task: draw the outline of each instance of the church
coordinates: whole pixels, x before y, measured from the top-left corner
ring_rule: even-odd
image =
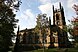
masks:
[[[64,13],[64,9],[62,5],[60,4],[62,3],[59,3],[59,7],[61,8],[57,9],[54,9],[54,4],[53,7],[53,20],[50,19],[52,18],[50,16],[49,18],[45,16],[47,15],[45,14],[39,14],[37,19],[37,23],[36,27],[31,29],[27,29],[27,28],[23,30],[21,30],[17,33],[18,43],[21,44],[28,45],[37,46],[41,48],[43,47],[50,48],[55,48],[55,47],[59,48],[57,47],[64,48],[72,46],[69,44],[71,44],[68,38],[68,37],[67,33],[65,29],[66,29],[66,25]],[[51,22],[52,21],[53,21],[53,23],[52,25]],[[41,18],[44,17],[44,19]],[[44,26],[40,26],[43,25],[44,24]],[[43,23],[44,22],[46,23]]]

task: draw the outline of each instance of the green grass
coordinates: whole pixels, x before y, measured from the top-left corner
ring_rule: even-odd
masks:
[[[72,48],[54,48],[50,49],[45,49],[44,52],[78,52],[78,49]],[[31,52],[43,52],[43,49],[38,49],[40,50],[35,50]]]
[[[51,48],[53,49],[45,49],[44,52],[57,52],[57,49],[55,48]],[[43,49],[38,49],[40,50],[35,50],[32,52],[43,52]]]

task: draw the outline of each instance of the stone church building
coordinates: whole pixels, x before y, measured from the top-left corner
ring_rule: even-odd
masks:
[[[71,44],[69,40],[68,41],[68,36],[66,31],[64,30],[66,25],[64,13],[64,9],[62,5],[61,7],[61,3],[59,3],[59,7],[61,8],[57,9],[54,9],[54,4],[53,7],[53,21],[52,19],[53,23],[54,24],[51,24],[51,20],[50,16],[48,20],[48,18],[44,19],[46,20],[46,24],[48,25],[44,25],[44,27],[39,26],[39,23],[38,25],[38,21],[37,24],[39,27],[38,26],[38,30],[37,27],[31,29],[27,29],[27,28],[23,30],[20,30],[18,35],[19,37],[19,43],[21,44],[30,45],[42,47],[44,46],[45,47],[51,48],[55,47],[59,47],[63,48],[66,47],[70,47],[70,43]],[[46,15],[44,14],[40,14],[43,16],[41,17],[46,17]],[[45,28],[45,26],[46,26],[46,27]]]

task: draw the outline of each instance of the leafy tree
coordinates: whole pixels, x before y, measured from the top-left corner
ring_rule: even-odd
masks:
[[[46,28],[50,25],[49,24],[48,18],[46,14],[40,14],[36,17],[38,17],[37,20],[37,24],[35,29],[35,33],[36,31],[38,35],[39,33],[39,35],[42,39],[41,38],[41,43],[43,43],[43,49],[44,47],[44,43],[47,43],[46,39],[47,35],[47,34],[46,30],[47,32]]]
[[[39,35],[41,29],[42,31],[44,26],[44,30],[49,24],[48,21],[49,23],[48,18],[46,15],[47,14],[38,14],[38,16],[36,17],[38,17],[36,22],[37,24],[35,29],[35,33],[36,31]]]
[[[9,48],[9,47],[12,43],[11,39],[14,35],[14,29],[16,26],[17,21],[18,23],[18,19],[15,19],[15,15],[16,16],[13,12],[13,8],[12,3],[13,5],[13,0],[0,0],[0,52],[8,52]],[[11,9],[11,7],[12,7],[12,8]],[[15,7],[14,6],[14,8],[15,8]]]
[[[75,5],[74,3],[73,7],[76,13],[76,17],[73,17],[73,20],[69,20],[69,22],[72,24],[69,24],[68,29],[69,33],[72,35],[75,40],[75,42],[78,42],[78,5]]]

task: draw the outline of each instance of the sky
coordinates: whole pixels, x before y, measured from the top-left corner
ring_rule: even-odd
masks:
[[[53,21],[52,18],[53,18],[52,11],[52,5],[54,5],[54,7],[58,9],[59,7],[59,3],[60,1],[64,9],[64,12],[67,26],[69,24],[68,20],[70,20],[74,17],[71,16],[75,16],[75,12],[73,8],[72,9],[73,4],[78,4],[78,0],[21,0],[22,2],[22,3],[19,9],[21,9],[17,12],[16,13],[16,17],[14,18],[19,19],[19,22],[16,24],[20,26],[20,30],[22,30],[28,28],[28,29],[33,28],[36,26],[36,21],[37,15],[42,13],[42,14],[46,13],[44,14],[48,14],[46,15],[51,17],[51,21]],[[16,33],[17,29],[17,27],[15,30]]]

